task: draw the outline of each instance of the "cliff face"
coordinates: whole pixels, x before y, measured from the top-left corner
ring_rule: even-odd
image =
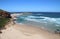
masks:
[[[11,18],[11,16],[9,12],[5,11],[0,9],[0,16],[4,17],[5,18]]]

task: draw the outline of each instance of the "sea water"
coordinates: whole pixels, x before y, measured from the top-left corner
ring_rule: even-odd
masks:
[[[52,32],[56,31],[56,29],[60,29],[60,13],[58,12],[53,13],[55,12],[30,12],[33,14],[23,16],[22,14],[22,16],[18,16],[16,21],[18,22],[16,23],[20,23],[32,25],[39,27],[43,29],[45,29]]]

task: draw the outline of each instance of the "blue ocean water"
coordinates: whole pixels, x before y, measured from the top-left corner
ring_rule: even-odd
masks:
[[[37,26],[41,28],[45,29],[52,32],[56,30],[56,29],[60,29],[60,13],[58,12],[30,12],[33,13],[29,15],[25,15],[17,16],[17,21],[16,19],[17,23],[21,23],[26,24]]]

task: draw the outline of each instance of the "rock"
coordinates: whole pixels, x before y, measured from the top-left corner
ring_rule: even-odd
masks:
[[[11,18],[10,12],[5,11],[0,9],[0,16],[7,18]]]

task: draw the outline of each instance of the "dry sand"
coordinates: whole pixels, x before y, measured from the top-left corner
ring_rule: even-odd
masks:
[[[20,24],[17,24],[13,25],[7,25],[11,27],[7,27],[7,29],[2,31],[4,33],[0,34],[0,39],[60,39],[60,36],[53,34],[39,28],[34,27],[21,24],[19,25]]]

